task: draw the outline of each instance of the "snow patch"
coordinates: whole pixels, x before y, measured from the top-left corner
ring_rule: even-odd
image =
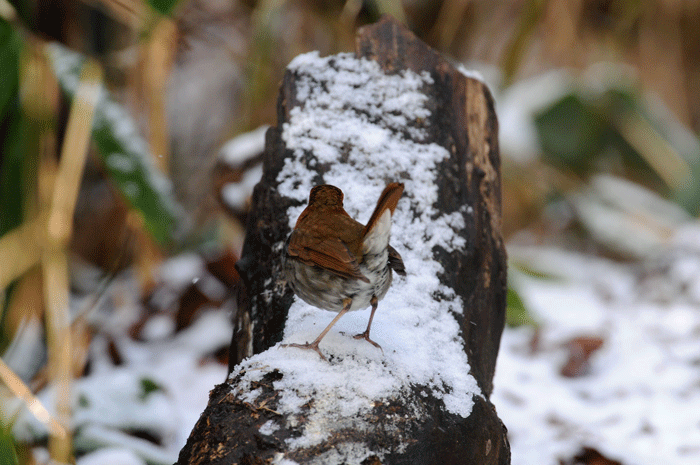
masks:
[[[550,280],[528,276],[511,269],[510,275],[527,306],[540,324],[538,350],[533,353],[530,348],[533,328],[506,328],[501,344],[491,399],[508,430],[514,464],[553,465],[569,461],[584,446],[593,447],[610,458],[631,465],[670,463],[682,465],[696,464],[700,455],[700,387],[700,376],[697,369],[700,352],[696,336],[700,333],[700,313],[696,304],[690,304],[677,297],[673,301],[655,302],[645,298],[644,282],[638,281],[638,267],[561,251],[556,249],[509,247],[510,260],[538,265],[534,269],[558,277]],[[604,344],[591,360],[590,374],[577,378],[563,378],[559,372],[567,357],[566,342],[581,334],[603,337]],[[696,263],[700,263],[700,256],[694,256]]]

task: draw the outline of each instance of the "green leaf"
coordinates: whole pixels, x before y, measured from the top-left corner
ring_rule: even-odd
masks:
[[[506,324],[511,327],[516,327],[525,325],[534,327],[538,327],[538,324],[530,314],[525,306],[525,305],[518,293],[512,287],[508,287],[507,292]]]
[[[696,163],[696,164],[691,165],[691,172],[690,177],[691,181],[680,187],[673,192],[673,200],[682,207],[690,214],[697,217],[700,213],[700,164]],[[700,153],[697,152],[693,154],[700,158]]]
[[[554,274],[538,270],[535,268],[524,262],[518,261],[509,261],[508,267],[512,270],[516,270],[528,276],[544,280],[553,281],[563,281],[562,277]]]
[[[0,117],[0,121],[4,120],[9,106],[16,97],[18,92],[19,72],[19,58],[22,45],[21,40],[12,27],[6,20],[0,18],[0,84]]]
[[[4,140],[0,140],[0,150],[2,150],[2,163],[0,167],[0,237],[17,227],[22,223],[24,215],[25,192],[24,175],[26,167],[34,160],[30,157],[24,157],[30,128],[27,120],[16,103],[9,115],[5,115],[4,131],[0,131],[4,136]],[[0,304],[0,353],[3,353],[11,341],[11,336],[6,326],[7,310],[17,283],[13,282],[6,289],[0,289],[5,294]]]
[[[599,153],[604,145],[605,127],[603,122],[594,111],[592,107],[575,94],[568,94],[555,103],[543,112],[535,117],[535,122],[542,147],[545,153],[545,157],[548,161],[557,165],[563,165],[578,172],[589,170],[592,158]]]
[[[696,216],[700,211],[700,143],[679,135],[682,131],[679,125],[658,111],[654,112],[649,104],[633,86],[617,83],[612,83],[601,89],[575,89],[558,100],[535,117],[535,123],[543,152],[543,159],[553,165],[565,168],[585,177],[596,171],[614,171],[617,175],[627,177],[652,189],[664,196],[671,197],[691,214]]]
[[[21,224],[23,219],[24,197],[23,175],[24,167],[25,144],[29,130],[28,121],[21,111],[18,105],[14,105],[10,112],[5,115],[4,128],[4,138],[0,143],[2,150],[2,164],[0,171],[0,219],[0,237]]]
[[[157,391],[161,391],[164,389],[160,385],[151,379],[147,378],[141,378],[140,383],[141,381],[142,394],[141,392],[140,399],[144,400],[152,393]]]
[[[6,431],[5,428],[0,428],[0,465],[15,465],[19,463],[17,454],[16,453],[14,441],[12,436],[9,431]]]
[[[38,140],[32,133],[33,127],[19,105],[19,64],[23,43],[20,37],[10,24],[0,17],[0,224],[0,237],[20,225],[24,219],[25,199],[28,186],[24,185],[28,178],[27,174],[35,162],[35,153],[31,151]],[[2,353],[10,342],[10,336],[5,323],[7,314],[7,309],[17,282],[11,284],[5,289],[0,289],[4,294],[0,300],[0,353]]]
[[[146,228],[159,244],[167,246],[174,242],[181,210],[174,198],[171,182],[154,166],[152,156],[146,143],[139,133],[134,121],[124,108],[110,98],[105,89],[96,105],[92,133],[92,137],[102,158],[105,168],[129,204],[142,214]],[[73,97],[77,88],[84,57],[58,44],[50,44],[47,48],[48,55],[52,63],[62,89],[69,97]]]
[[[151,7],[163,15],[170,15],[174,8],[179,2],[179,0],[147,0]]]

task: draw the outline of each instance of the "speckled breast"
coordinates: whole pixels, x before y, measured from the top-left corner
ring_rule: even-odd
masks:
[[[317,266],[308,265],[294,258],[290,257],[285,253],[283,266],[285,277],[296,295],[309,304],[327,310],[337,312],[342,310],[344,300],[348,298],[352,299],[350,310],[360,310],[370,306],[370,300],[374,294],[379,301],[385,296],[392,282],[392,272],[388,263],[388,254],[385,248],[381,254],[366,254],[360,266],[361,272],[369,279],[369,283],[353,278],[343,277]]]

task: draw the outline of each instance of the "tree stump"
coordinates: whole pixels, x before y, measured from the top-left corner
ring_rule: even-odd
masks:
[[[510,464],[510,453],[505,429],[489,399],[500,338],[504,326],[506,293],[506,259],[501,233],[500,175],[496,117],[491,96],[484,83],[459,71],[393,19],[386,17],[359,32],[355,55],[341,54],[321,59],[317,54],[300,55],[290,64],[281,86],[277,126],[267,132],[263,179],[255,188],[242,257],[237,266],[244,284],[234,325],[230,378],[211,392],[209,403],[180,454],[179,464],[250,464],[277,463],[324,464]],[[283,245],[313,186],[329,182],[345,190],[345,209],[358,221],[367,221],[382,188],[394,180],[407,186],[395,213],[391,243],[404,257],[407,276],[397,278],[379,305],[372,328],[372,338],[384,347],[382,351],[350,335],[364,330],[370,310],[351,312],[341,318],[320,345],[329,362],[312,351],[280,346],[278,342],[304,342],[313,339],[335,314],[316,309],[296,299],[280,277]]]

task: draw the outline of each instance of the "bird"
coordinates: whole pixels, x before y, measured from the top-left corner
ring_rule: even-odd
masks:
[[[403,276],[407,275],[401,255],[389,244],[392,217],[405,187],[402,183],[392,182],[385,187],[367,224],[363,225],[351,217],[343,207],[344,194],[338,187],[327,184],[316,186],[310,192],[308,205],[300,215],[285,245],[283,257],[283,270],[286,280],[296,295],[309,304],[338,314],[313,342],[302,344],[284,344],[284,346],[315,350],[323,360],[327,360],[319,348],[319,342],[345,313],[372,307],[366,331],[353,337],[365,340],[381,350],[381,346],[370,338],[371,324],[379,302],[386,294],[392,283],[392,271]]]

